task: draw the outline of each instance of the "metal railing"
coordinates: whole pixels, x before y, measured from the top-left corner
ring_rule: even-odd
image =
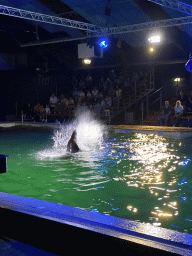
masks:
[[[148,93],[145,98],[142,100],[141,105],[141,113],[142,125],[143,125],[144,117],[145,113],[148,118],[149,113],[149,107],[150,107],[156,103],[159,107],[161,110],[164,96],[163,92],[165,88],[165,86],[162,86],[162,87],[158,89],[154,92],[149,95]],[[150,104],[149,101],[151,99],[153,99],[153,100]],[[155,94],[155,98],[154,96]],[[152,97],[153,95],[153,98]]]

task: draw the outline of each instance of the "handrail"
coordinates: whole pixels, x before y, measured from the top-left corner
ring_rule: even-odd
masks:
[[[133,102],[127,105],[127,106],[122,109],[117,113],[111,117],[111,120],[119,114],[126,110],[129,106],[130,107],[136,103],[143,98],[147,96],[146,95],[150,93],[150,92],[154,90],[155,89],[152,89],[144,95],[137,99]]]
[[[165,87],[165,85],[163,86],[162,87],[158,89],[154,92],[151,94],[150,93],[150,97],[159,91],[163,88]]]

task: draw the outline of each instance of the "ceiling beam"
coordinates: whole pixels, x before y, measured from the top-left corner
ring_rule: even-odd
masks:
[[[168,8],[174,9],[181,12],[185,13],[189,15],[192,15],[192,6],[181,2],[176,0],[147,0],[147,1],[155,3],[159,5],[164,6]]]
[[[91,32],[96,33],[100,32],[99,31],[99,27],[98,27],[95,25],[87,23],[76,21],[68,19],[62,18],[55,16],[47,15],[39,13],[33,12],[28,11],[11,7],[0,5],[0,14],[11,16],[19,18],[27,19],[38,22],[51,23],[49,24],[64,26],[74,28]]]

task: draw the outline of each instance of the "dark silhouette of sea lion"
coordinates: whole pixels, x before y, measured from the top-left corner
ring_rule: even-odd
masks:
[[[75,141],[76,137],[76,133],[77,134],[75,130],[72,134],[72,135],[69,141],[68,142],[67,147],[67,151],[71,153],[75,153],[79,151],[80,150],[78,146]]]

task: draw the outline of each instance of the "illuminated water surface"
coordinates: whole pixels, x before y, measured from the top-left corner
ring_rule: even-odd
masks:
[[[122,134],[111,131],[106,135],[100,146],[89,150],[82,151],[73,155],[68,155],[65,150],[65,146],[58,145],[56,148],[54,139],[57,134],[51,129],[46,129],[26,128],[24,129],[13,129],[0,132],[0,144],[1,154],[9,154],[8,163],[8,173],[0,175],[1,180],[0,191],[9,193],[19,195],[81,208],[92,211],[137,221],[184,232],[192,234],[192,217],[191,213],[192,205],[192,197],[191,193],[192,185],[192,165],[191,161],[192,147],[192,138],[178,139],[160,136],[156,134],[132,133]]]

